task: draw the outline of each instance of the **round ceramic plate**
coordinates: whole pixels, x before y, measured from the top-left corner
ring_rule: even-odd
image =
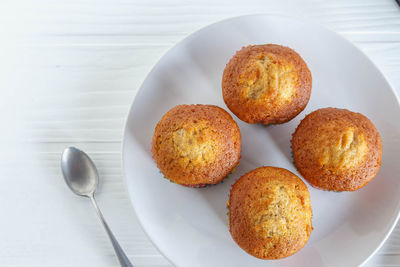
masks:
[[[337,34],[318,25],[288,18],[258,15],[234,18],[211,25],[187,37],[164,55],[147,77],[139,90],[129,114],[125,131],[123,150],[123,159],[127,188],[136,213],[144,229],[159,250],[176,266],[317,266],[355,266],[367,261],[382,244],[393,228],[398,218],[400,205],[400,166],[399,162],[400,144],[399,104],[395,94],[379,70],[360,50]],[[306,246],[298,253],[285,259],[273,261],[265,261],[254,258],[240,249],[232,239],[228,229],[226,203],[232,183],[244,173],[261,166],[275,166],[285,168],[299,175],[292,162],[290,144],[291,135],[302,118],[312,111],[324,107],[346,108],[366,115],[375,125],[382,136],[384,149],[381,169],[376,178],[359,191],[338,193],[318,190],[308,185],[311,195],[314,229]],[[160,173],[151,155],[151,144],[153,132],[157,123],[168,110],[178,104],[214,104],[228,110],[222,99],[221,82],[224,67],[237,50],[250,44],[262,44],[273,43],[291,47],[303,57],[312,73],[313,83],[311,98],[305,110],[288,123],[266,127],[246,124],[233,115],[242,132],[242,158],[235,172],[221,184],[200,189],[187,188],[170,182]]]

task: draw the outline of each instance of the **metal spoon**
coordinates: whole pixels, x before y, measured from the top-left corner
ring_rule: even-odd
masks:
[[[93,162],[85,152],[73,147],[68,147],[63,152],[61,162],[61,168],[65,181],[71,190],[76,194],[80,196],[84,196],[89,198],[94,206],[101,221],[102,221],[103,225],[107,232],[116,253],[121,266],[126,267],[133,267],[133,266],[110,230],[100,211],[94,198],[94,193],[98,184],[98,172]]]

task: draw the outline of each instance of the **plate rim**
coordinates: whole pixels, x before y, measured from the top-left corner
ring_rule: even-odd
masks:
[[[126,144],[129,119],[136,102],[138,94],[142,91],[142,87],[144,83],[152,73],[160,61],[171,51],[186,40],[203,31],[218,24],[249,17],[264,17],[285,19],[295,21],[297,21],[309,24],[313,24],[326,30],[340,38],[362,53],[362,54],[375,68],[389,86],[395,97],[398,106],[400,109],[400,97],[393,85],[387,78],[383,72],[371,58],[352,41],[341,34],[318,22],[313,21],[309,19],[293,16],[280,15],[264,13],[256,13],[254,14],[249,14],[231,17],[219,20],[202,27],[188,34],[183,38],[179,40],[164,52],[146,74],[139,87],[132,101],[124,121],[124,125],[121,146],[121,164],[123,176],[122,178],[124,186],[124,189],[129,198],[129,202],[133,210],[141,228],[145,234],[160,254],[175,266],[179,266],[171,258],[162,251],[150,235],[148,230],[136,212],[136,208],[128,188],[128,180],[126,170],[125,156],[126,150]],[[359,263],[359,266],[366,264],[378,251],[385,243],[393,231],[400,219],[400,208],[399,208],[391,226],[377,247],[363,261]]]

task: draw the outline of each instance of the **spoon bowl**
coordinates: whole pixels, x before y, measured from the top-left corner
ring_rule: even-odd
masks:
[[[63,152],[61,162],[61,167],[62,171],[65,181],[71,190],[76,194],[82,196],[89,196],[93,195],[97,187],[99,179],[98,173],[95,165],[88,155],[82,151],[74,147],[67,147]]]

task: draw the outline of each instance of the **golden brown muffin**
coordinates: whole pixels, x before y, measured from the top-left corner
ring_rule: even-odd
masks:
[[[352,112],[346,109],[328,108],[323,108],[315,111],[305,117],[299,125],[293,135],[292,144],[293,159],[298,170],[313,186],[326,190],[341,191],[354,191],[364,186],[374,178],[378,172],[381,164],[382,152],[382,143],[381,138],[377,130],[370,120],[361,114]]]
[[[165,177],[176,183],[189,186],[198,187],[209,184],[216,184],[225,178],[234,168],[239,162],[241,146],[241,135],[238,127],[236,123],[226,111],[219,107],[211,105],[180,105],[173,108],[167,112],[156,126],[152,142],[152,150],[153,156],[159,168]]]
[[[268,44],[264,45],[253,45],[245,47],[238,51],[228,63],[223,73],[222,88],[224,101],[230,110],[239,118],[248,123],[277,124],[287,122],[299,114],[306,106],[310,98],[312,83],[311,73],[302,58],[293,50],[287,47],[273,44]]]
[[[260,167],[244,175],[236,181],[232,188],[228,203],[230,232],[235,242],[244,250],[248,253],[260,259],[279,259],[287,257],[297,252],[305,245],[309,238],[312,229],[312,212],[308,188],[301,179],[289,171],[285,169],[273,167]]]

